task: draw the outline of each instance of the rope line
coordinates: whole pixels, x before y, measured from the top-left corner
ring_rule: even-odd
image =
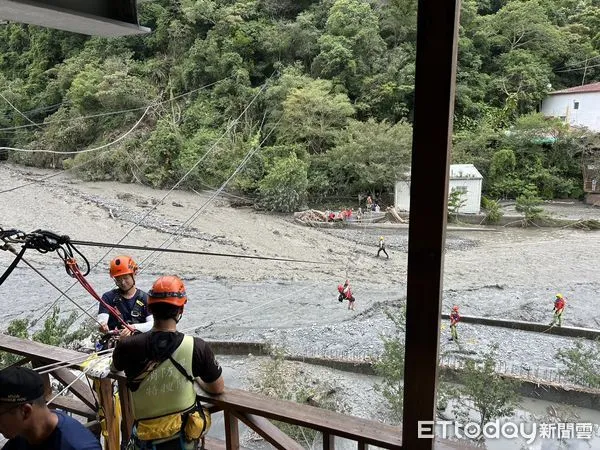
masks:
[[[278,121],[275,125],[258,145],[249,151],[238,165],[232,174],[222,184],[217,191],[212,194],[192,215],[175,230],[174,235],[169,237],[160,247],[166,249],[177,240],[178,236],[185,228],[190,226],[198,217],[201,213],[223,190],[227,185],[245,166],[248,161],[261,149],[264,142],[268,139],[279,123]],[[156,258],[156,256],[143,268],[148,269]],[[156,253],[155,251],[142,261],[142,264]]]
[[[91,356],[86,354],[84,355],[79,355],[75,358],[57,361],[53,363],[42,366],[37,367],[33,369],[40,374],[45,374],[57,370],[57,368],[67,367],[80,364],[86,360]],[[113,349],[112,348],[96,352],[97,355],[104,355],[108,353],[112,353]]]
[[[39,123],[32,122],[32,124],[0,128],[0,131],[7,131],[36,126],[38,127],[55,123],[66,122],[91,118],[104,117],[104,116],[115,115],[142,110],[150,106],[155,106],[170,102],[177,99],[207,88],[230,78],[232,77],[229,76],[219,80],[181,94],[169,99],[152,103],[152,104],[134,108],[112,111],[90,115],[71,118],[57,119]],[[53,105],[51,106],[56,106],[61,104]]]
[[[65,386],[62,390],[49,400],[46,404],[48,405],[53,402],[56,398],[63,394],[66,391],[74,384],[87,374],[88,371],[91,370],[92,366],[90,364],[90,366],[86,368],[70,383]]]
[[[333,262],[302,260],[287,258],[274,257],[251,255],[245,255],[203,251],[197,251],[178,249],[132,245],[117,244],[89,241],[72,240],[71,242],[76,245],[98,247],[108,247],[112,248],[159,252],[185,254],[211,256],[226,257],[252,259],[267,260],[289,262],[320,264],[334,264]]]
[[[0,150],[7,150],[20,152],[33,153],[46,153],[63,155],[80,154],[98,151],[113,145],[119,142],[125,138],[130,134],[137,128],[149,111],[154,105],[151,105],[146,108],[144,112],[137,122],[125,133],[119,137],[114,140],[110,142],[97,147],[93,148],[71,151],[57,151],[41,149],[27,149],[8,147],[0,147]]]
[[[274,72],[268,80],[264,84],[244,109],[219,137],[204,155],[199,158],[196,162],[166,194],[151,208],[147,212],[119,241],[118,244],[121,244],[125,238],[163,202],[191,173],[210,154],[215,150],[217,145],[239,121],[268,85],[268,83],[276,72]],[[99,261],[93,266],[95,267],[109,254],[112,249],[109,249]],[[83,316],[81,315],[74,320],[73,325]],[[87,312],[95,305],[91,304],[85,311]],[[169,240],[167,239],[163,245]],[[58,298],[55,302],[58,302]]]
[[[37,125],[31,119],[22,112],[13,104],[1,93],[0,92],[0,97],[14,109],[17,113],[23,117],[32,124],[35,125]]]

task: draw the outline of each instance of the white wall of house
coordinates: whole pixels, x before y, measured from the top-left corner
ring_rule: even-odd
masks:
[[[478,214],[480,211],[482,182],[482,177],[473,165],[451,165],[450,170],[449,193],[454,189],[458,189],[466,193],[463,197],[465,204],[459,209],[458,213]],[[395,208],[402,211],[409,211],[410,207],[410,179],[396,182],[395,189]],[[410,174],[406,174],[408,178]]]
[[[570,125],[584,127],[596,132],[600,132],[600,92],[581,92],[579,93],[572,93],[554,94],[550,95],[542,101],[541,112],[545,115],[560,118]]]
[[[457,189],[465,192],[463,199],[465,200],[465,204],[457,210],[459,213],[474,214],[478,214],[480,211],[481,199],[482,179],[470,178],[457,178],[449,180],[449,192]]]
[[[395,205],[396,209],[403,211],[409,211],[410,205],[410,180],[403,181],[405,180],[396,182],[395,191]]]

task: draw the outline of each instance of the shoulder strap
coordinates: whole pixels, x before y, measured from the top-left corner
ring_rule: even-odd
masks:
[[[195,381],[193,377],[187,373],[187,372],[184,367],[180,364],[179,364],[170,354],[169,359],[171,362],[186,379],[192,383]]]

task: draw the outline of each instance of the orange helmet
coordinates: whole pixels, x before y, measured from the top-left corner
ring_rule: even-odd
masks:
[[[148,304],[150,305],[158,303],[167,303],[172,305],[181,307],[187,303],[187,297],[183,281],[178,276],[162,276],[156,280],[148,294]]]
[[[137,275],[138,270],[138,266],[132,258],[128,256],[118,256],[110,262],[110,276],[113,278],[124,275],[129,274],[133,276]]]
[[[456,305],[452,307],[453,311],[458,311],[459,309],[460,308]]]

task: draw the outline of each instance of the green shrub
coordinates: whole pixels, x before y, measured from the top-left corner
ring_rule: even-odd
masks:
[[[503,213],[498,199],[491,199],[484,196],[482,199],[482,206],[485,212],[485,223],[492,224],[498,223],[501,219],[504,213]]]
[[[265,177],[259,183],[259,206],[270,211],[289,212],[297,210],[305,204],[306,200],[308,183],[307,178],[307,174],[308,166],[305,162],[298,159],[294,152],[285,158],[277,158]]]

